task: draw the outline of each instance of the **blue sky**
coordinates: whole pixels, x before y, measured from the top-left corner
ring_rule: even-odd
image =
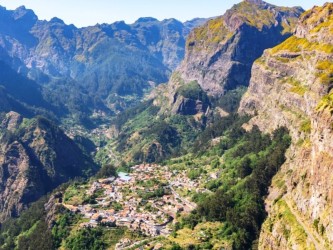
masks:
[[[221,15],[234,4],[240,2],[240,0],[150,0],[0,0],[0,4],[8,9],[14,9],[19,6],[24,5],[28,8],[33,9],[40,19],[44,19],[48,20],[55,16],[61,18],[68,24],[72,23],[79,27],[93,25],[97,23],[111,23],[115,21],[124,20],[128,23],[132,23],[140,17],[152,16],[161,19],[169,18],[173,17],[183,21],[189,20],[195,17],[209,17]],[[267,0],[273,4],[283,6],[301,6],[305,9],[308,9],[314,5],[322,5],[328,0]]]

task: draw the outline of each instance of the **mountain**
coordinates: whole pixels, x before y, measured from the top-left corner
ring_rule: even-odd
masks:
[[[26,119],[14,112],[6,112],[17,106],[32,116],[43,110],[55,113],[63,103],[82,111],[78,104],[110,109],[126,100],[127,104],[134,100],[131,91],[138,91],[140,83],[102,85],[107,70],[113,67],[105,52],[114,49],[112,55],[122,57],[118,63],[137,59],[141,63],[147,62],[159,72],[175,67],[177,55],[182,51],[172,45],[179,37],[169,33],[168,38],[159,44],[157,28],[160,23],[156,19],[142,18],[130,26],[122,22],[78,29],[55,18],[49,22],[37,20],[33,13],[22,8],[8,15],[21,23],[16,27],[22,31],[15,39],[29,41],[41,64],[30,68],[6,49],[2,50],[4,64],[15,68],[14,80],[4,74],[0,97],[1,118],[0,165],[0,208],[3,212],[1,219],[20,214],[20,218],[5,221],[0,229],[0,247],[7,249],[23,248],[38,249],[81,249],[86,247],[94,249],[112,248],[118,246],[132,248],[141,247],[173,249],[333,249],[332,213],[333,111],[333,3],[328,3],[305,12],[300,8],[277,7],[259,0],[246,0],[234,6],[222,16],[210,20],[190,33],[187,38],[185,58],[166,84],[157,86],[144,101],[114,117],[107,131],[111,138],[106,145],[101,142],[95,159],[104,165],[99,175],[82,181],[78,180],[61,187],[23,212],[27,205],[62,183],[76,176],[88,176],[97,169],[91,159],[53,123],[42,117]],[[82,53],[75,59],[68,58],[70,69],[60,63],[74,48],[70,41],[75,40],[61,38],[66,33],[81,37]],[[135,64],[122,71],[124,77],[147,77],[145,72],[134,73]],[[19,83],[34,91],[32,97],[20,92]],[[174,20],[164,20],[165,25],[171,25],[173,30],[181,24]],[[128,177],[115,176],[115,166],[121,171],[129,171]],[[192,24],[183,24],[185,33],[201,20],[194,20]],[[38,47],[34,48],[34,37],[44,37]],[[63,93],[62,100],[57,99],[53,92]],[[22,74],[18,79],[17,71],[35,80],[28,81]],[[84,144],[92,145],[84,138],[77,138]],[[105,133],[94,130],[90,133],[99,135]],[[103,95],[106,88],[112,96]],[[149,237],[161,233],[166,236]],[[27,26],[31,32],[25,33]],[[68,100],[68,94],[74,97]]]
[[[95,165],[89,157],[82,152],[80,148],[55,125],[47,119],[40,117],[29,119],[24,118],[17,113],[13,112],[1,115],[0,144],[0,220],[2,221],[9,217],[16,217],[31,203],[52,190],[59,185],[77,176],[86,176],[93,173],[96,169]]]
[[[79,29],[73,25],[68,25],[58,18],[53,18],[49,21],[40,21],[33,11],[22,6],[13,11],[0,7],[0,59],[19,73],[43,85],[43,96],[49,103],[63,109],[61,115],[74,114],[87,117],[96,110],[101,110],[105,112],[117,112],[136,102],[150,89],[157,84],[166,82],[171,71],[177,66],[184,56],[185,39],[191,28],[203,23],[206,19],[195,19],[184,24],[174,19],[159,21],[153,18],[140,18],[133,24],[129,25],[123,22],[118,22],[111,24],[100,24]]]
[[[171,70],[177,66],[184,55],[185,39],[192,28],[204,23],[206,19],[197,19],[183,23],[173,19],[159,21],[153,18],[141,18],[131,25],[121,22],[110,24],[100,24],[79,29],[73,25],[67,25],[60,19],[55,17],[48,21],[39,20],[33,11],[22,6],[13,11],[0,7],[0,110],[1,117],[0,140],[0,167],[1,171],[0,220],[17,216],[33,202],[59,185],[75,177],[91,175],[97,168],[90,155],[83,152],[84,147],[76,145],[59,127],[48,119],[59,123],[63,117],[69,117],[76,122],[91,122],[88,117],[96,110],[102,110],[103,115],[117,112],[138,101],[152,87],[167,80]],[[89,144],[90,151],[95,151],[95,145],[85,138],[75,137],[80,144]]]
[[[121,114],[115,122],[120,132],[115,148],[124,155],[124,150],[129,160],[152,160],[160,159],[168,155],[176,154],[181,152],[180,148],[191,148],[191,143],[200,132],[217,117],[225,116],[237,109],[237,105],[244,90],[244,86],[248,86],[253,62],[262,55],[263,51],[278,44],[291,36],[297,21],[303,10],[297,7],[293,8],[278,7],[261,1],[243,1],[230,9],[222,16],[210,20],[190,33],[187,40],[185,58],[181,64],[172,75],[168,84],[158,86],[150,96],[150,104],[145,109],[141,104],[141,111],[133,111],[132,116],[122,119],[129,114]],[[173,136],[159,136],[168,132],[172,131]],[[156,132],[152,134],[151,129]]]
[[[332,165],[333,159],[332,130],[333,118],[332,114],[333,54],[333,3],[328,3],[321,7],[314,7],[302,15],[293,36],[274,48],[265,51],[264,55],[256,61],[253,67],[249,88],[241,102],[240,112],[250,114],[254,116],[247,125],[247,129],[256,124],[262,131],[271,131],[280,126],[284,126],[288,128],[292,137],[292,145],[287,154],[287,161],[282,167],[281,171],[274,178],[266,204],[268,215],[260,237],[260,249],[283,249],[331,249],[333,245],[333,234],[331,218],[333,212],[332,205]]]
[[[48,101],[46,101],[43,95],[43,90],[41,86],[34,81],[27,78],[18,73],[1,60],[0,63],[0,93],[1,97],[0,112],[5,112],[14,111],[19,113],[27,117],[32,117],[36,115],[43,115],[57,121],[55,114],[59,113],[59,109],[55,106],[51,105]]]
[[[177,90],[181,86],[195,81],[205,93],[212,97],[221,97],[229,90],[233,90],[240,86],[248,86],[253,62],[262,55],[263,51],[280,43],[291,35],[298,18],[303,11],[301,8],[288,8],[275,6],[261,1],[254,1],[248,0],[235,5],[222,16],[209,21],[204,25],[193,30],[187,39],[185,59],[175,73],[177,77],[172,78],[168,86],[168,90],[172,113],[189,113],[185,110],[189,98],[178,94]],[[206,112],[207,105],[197,107],[192,105],[191,113]],[[203,102],[199,98],[198,102]]]

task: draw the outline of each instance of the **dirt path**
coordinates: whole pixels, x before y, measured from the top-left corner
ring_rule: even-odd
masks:
[[[289,198],[288,200],[284,198],[282,199],[285,201],[289,208],[292,214],[293,214],[297,221],[303,228],[306,233],[314,244],[316,249],[317,250],[325,250],[328,248],[324,246],[324,245],[319,239],[323,238],[314,230],[310,230],[311,226],[307,225],[302,218],[302,217],[298,212],[294,210],[292,204],[291,205]]]

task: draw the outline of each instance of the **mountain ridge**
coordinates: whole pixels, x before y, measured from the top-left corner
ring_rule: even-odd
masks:
[[[190,29],[203,23],[206,19],[196,19],[192,22],[182,23],[174,19],[160,20],[150,18],[142,19],[130,25],[123,22],[116,22],[112,24],[98,24],[93,26],[78,28],[73,25],[68,25],[58,18],[53,18],[49,21],[39,20],[32,10],[21,7],[14,10],[8,10],[1,8],[2,13],[0,35],[0,45],[3,61],[19,73],[42,85],[45,98],[50,102],[57,98],[59,104],[68,110],[66,116],[78,113],[87,118],[95,111],[101,110],[110,114],[119,112],[128,106],[138,102],[154,85],[166,82],[172,69],[178,65],[184,54],[185,39]],[[87,108],[82,110],[79,106],[83,102]],[[58,96],[61,90],[66,96]],[[68,98],[74,103],[68,106]],[[129,56],[133,60],[128,60]]]
[[[54,124],[45,118],[39,117],[31,119],[27,119],[14,112],[10,112],[3,117],[1,123],[1,132],[0,167],[1,171],[0,178],[0,220],[3,221],[10,217],[17,217],[30,203],[35,201],[61,184],[75,177],[87,176],[95,171],[97,167],[88,156],[84,154],[74,142],[69,138]]]
[[[152,158],[158,158],[162,155],[170,154],[170,150],[165,148],[167,140],[162,143],[155,139],[149,142],[148,137],[144,131],[163,117],[163,126],[177,131],[177,136],[181,138],[181,144],[177,143],[177,147],[191,147],[187,145],[182,145],[182,141],[188,143],[187,136],[193,138],[218,117],[227,116],[228,112],[219,103],[223,101],[223,96],[230,92],[237,96],[241,93],[243,87],[248,85],[253,62],[260,56],[264,50],[278,44],[290,36],[299,16],[304,11],[298,8],[286,8],[270,5],[266,3],[262,5],[252,5],[246,1],[235,5],[222,16],[210,20],[203,25],[193,30],[187,38],[185,58],[172,75],[168,83],[156,87],[147,99],[152,101],[151,107],[142,112],[142,117],[150,113],[152,124],[143,124],[144,129],[137,128],[133,130],[133,124],[140,121],[140,114],[125,123],[116,144],[122,150],[134,151],[133,155],[140,155],[140,146],[143,150],[141,160],[149,157],[149,152],[158,155]],[[191,128],[196,131],[189,136],[186,127]],[[176,124],[181,120],[182,126]],[[158,150],[148,150],[152,147]],[[254,16],[252,20],[247,17]],[[129,133],[135,133],[134,137]],[[131,150],[132,146],[136,150]]]

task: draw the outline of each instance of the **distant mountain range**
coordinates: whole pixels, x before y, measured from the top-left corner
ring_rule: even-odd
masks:
[[[55,17],[48,21],[40,21],[33,11],[22,6],[13,11],[0,7],[0,60],[22,75],[41,85],[40,90],[43,99],[35,105],[44,108],[44,101],[53,107],[54,112],[61,116],[72,114],[79,120],[90,115],[95,111],[101,110],[108,113],[117,112],[138,101],[150,89],[156,85],[167,81],[171,71],[177,67],[184,56],[185,46],[185,40],[192,28],[204,23],[206,19],[196,19],[183,23],[173,19],[159,21],[153,18],[140,18],[134,24],[128,25],[122,21],[111,24],[103,24],[82,28],[78,28],[73,25],[67,25],[60,19]]]

